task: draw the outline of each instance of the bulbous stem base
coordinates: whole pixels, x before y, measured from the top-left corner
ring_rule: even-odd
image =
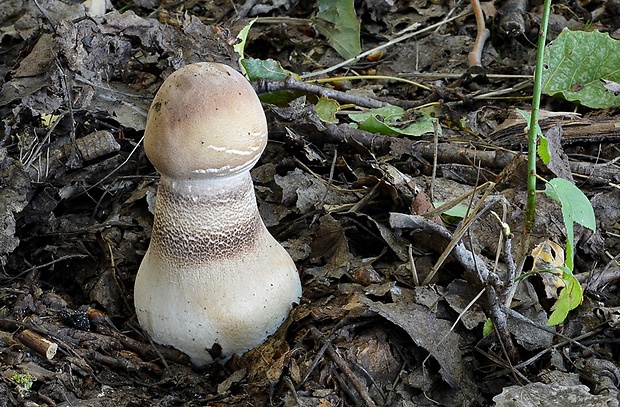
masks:
[[[301,285],[295,264],[285,250],[269,233],[259,215],[250,174],[246,171],[235,176],[204,181],[181,182],[162,177],[158,191],[151,241],[136,278],[134,301],[139,322],[156,343],[172,346],[188,354],[195,365],[204,365],[214,360],[208,351],[218,344],[224,357],[243,353],[261,344],[287,317],[294,302],[298,302],[301,295]]]

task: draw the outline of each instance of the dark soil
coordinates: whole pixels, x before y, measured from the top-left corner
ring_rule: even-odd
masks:
[[[467,63],[478,30],[469,3],[373,0],[355,1],[363,52],[435,23],[439,26],[327,73],[311,77],[320,83],[272,80],[252,82],[265,104],[271,141],[252,173],[261,214],[273,236],[291,253],[302,279],[303,297],[281,329],[259,349],[197,370],[182,353],[150,342],[138,325],[133,304],[134,279],[150,238],[158,177],[143,151],[142,138],[149,104],[164,79],[181,66],[198,61],[216,61],[238,68],[235,36],[256,16],[245,47],[246,58],[271,59],[298,75],[316,73],[344,61],[317,28],[317,3],[281,0],[254,2],[138,0],[130,2],[112,0],[105,16],[86,17],[83,5],[75,1],[4,0],[0,9],[0,175],[0,406],[167,406],[171,405],[256,406],[459,406],[618,405],[620,301],[618,297],[620,240],[620,151],[617,110],[591,110],[559,99],[543,98],[542,130],[559,132],[556,155],[565,162],[563,177],[572,179],[590,200],[597,218],[597,231],[575,227],[575,275],[584,290],[583,302],[559,326],[546,324],[563,283],[556,273],[536,273],[513,284],[513,262],[524,257],[523,272],[563,263],[566,233],[559,205],[540,194],[530,246],[523,246],[526,188],[524,121],[514,108],[529,110],[541,3],[482,3],[490,38],[482,50],[480,67]],[[620,37],[620,9],[616,0],[553,4],[549,33],[551,41],[564,28],[607,31],[614,39]],[[408,124],[425,117],[436,121],[420,135],[376,134],[351,127],[349,114],[388,104],[403,107]],[[474,213],[470,223],[458,216],[431,212],[445,201]],[[315,107],[321,96],[341,108],[331,121],[321,120]],[[547,180],[559,174],[540,163],[539,172]],[[346,75],[353,79],[335,82],[328,78]],[[513,234],[504,235],[501,220]]]

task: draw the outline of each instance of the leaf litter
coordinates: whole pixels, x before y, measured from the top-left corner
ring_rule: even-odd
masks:
[[[579,173],[593,204],[599,232],[578,228],[572,236],[578,279],[587,297],[559,329],[546,327],[558,285],[535,274],[517,284],[509,284],[510,268],[505,243],[497,216],[505,218],[518,242],[524,197],[517,153],[522,145],[522,124],[515,124],[512,101],[485,102],[484,95],[500,88],[519,99],[527,94],[512,77],[476,80],[464,74],[475,25],[465,16],[438,31],[392,47],[376,61],[363,59],[351,66],[358,75],[403,75],[423,81],[430,90],[390,79],[355,81],[346,99],[332,104],[327,123],[314,107],[319,98],[305,90],[268,107],[271,143],[253,174],[262,217],[297,262],[304,284],[304,297],[284,326],[263,345],[225,365],[193,371],[182,354],[147,342],[133,317],[132,290],[136,269],[148,245],[157,175],[141,151],[141,137],[150,100],[165,77],[184,64],[205,60],[236,64],[235,36],[247,22],[216,2],[188,2],[184,8],[173,2],[139,2],[140,8],[86,18],[84,5],[52,1],[41,4],[9,0],[3,8],[0,106],[4,129],[0,153],[0,250],[1,276],[0,359],[4,368],[0,396],[9,406],[35,402],[41,405],[171,405],[456,405],[511,404],[518,397],[523,405],[581,399],[583,406],[614,402],[618,392],[617,354],[610,345],[617,335],[617,265],[609,260],[618,250],[616,140],[593,111],[581,110],[588,117],[573,117],[558,130],[559,117],[551,115],[540,126],[553,132],[552,155],[562,158],[547,169],[566,178]],[[241,10],[252,16],[270,12],[284,18],[281,22],[254,25],[247,38],[247,56],[272,58],[281,72],[311,72],[343,61],[331,47],[341,33],[313,28],[314,6],[281,1]],[[360,94],[405,110],[441,101],[434,113],[443,133],[401,137],[398,129],[383,136],[352,128],[343,116],[365,114],[349,104]],[[447,15],[449,8],[419,1],[419,14],[392,2],[364,1],[355,10],[362,23],[362,51]],[[531,46],[514,38],[488,44],[481,58],[489,72],[516,75],[531,74]],[[460,202],[475,219],[465,227],[463,218],[451,224],[440,214],[424,217],[439,200],[446,202],[476,188],[484,171],[499,180],[493,201],[478,191]],[[533,244],[566,241],[560,209],[543,200],[538,210]],[[510,308],[492,301],[495,278],[514,288]],[[515,354],[501,347],[507,343],[500,328],[483,338],[482,329],[490,317],[515,340]],[[50,359],[18,335],[32,330],[37,347],[53,342],[61,350]],[[599,15],[596,28],[620,26],[608,17]],[[555,99],[549,109],[570,111],[573,107]],[[556,18],[584,26],[577,13]],[[445,247],[456,248],[435,271]],[[568,132],[588,125],[594,136]],[[592,2],[591,13],[609,5]],[[356,56],[345,43],[344,58]],[[611,83],[599,81],[612,98]],[[499,164],[500,153],[515,165]],[[113,1],[110,5],[120,10],[125,4]],[[587,162],[583,175],[576,164]]]

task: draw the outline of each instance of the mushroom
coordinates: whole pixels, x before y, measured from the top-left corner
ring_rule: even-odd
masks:
[[[267,143],[267,122],[260,102],[250,83],[234,69],[218,63],[194,63],[181,68],[167,78],[155,96],[147,117],[144,146],[148,158],[161,175],[155,206],[154,220],[150,244],[136,276],[134,302],[139,323],[155,342],[174,347],[187,354],[195,365],[201,366],[212,362],[220,349],[223,358],[243,353],[263,343],[286,319],[293,305],[301,296],[301,285],[296,266],[287,252],[269,233],[259,214],[249,169],[257,162]]]

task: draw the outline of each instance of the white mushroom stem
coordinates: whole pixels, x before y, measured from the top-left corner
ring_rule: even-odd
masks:
[[[205,181],[178,182],[162,176],[158,192],[155,211],[156,215],[149,249],[142,263],[135,290],[136,309],[141,324],[157,343],[172,345],[188,354],[196,365],[203,365],[213,360],[207,350],[219,344],[224,355],[241,354],[263,342],[286,318],[293,302],[298,301],[300,294],[299,278],[294,264],[285,250],[269,233],[259,215],[249,171],[235,176]]]
[[[137,316],[141,325],[156,343],[172,346],[188,354],[195,365],[204,365],[213,361],[212,355],[221,353],[223,360],[234,354],[241,354],[259,345],[280,326],[301,296],[301,285],[295,264],[282,246],[271,236],[260,217],[249,170],[259,158],[266,144],[267,124],[259,100],[248,82],[232,68],[218,64],[201,63],[189,65],[176,72],[163,83],[149,111],[145,133],[145,149],[149,158],[162,175],[158,190],[150,245],[136,276],[134,298]]]

